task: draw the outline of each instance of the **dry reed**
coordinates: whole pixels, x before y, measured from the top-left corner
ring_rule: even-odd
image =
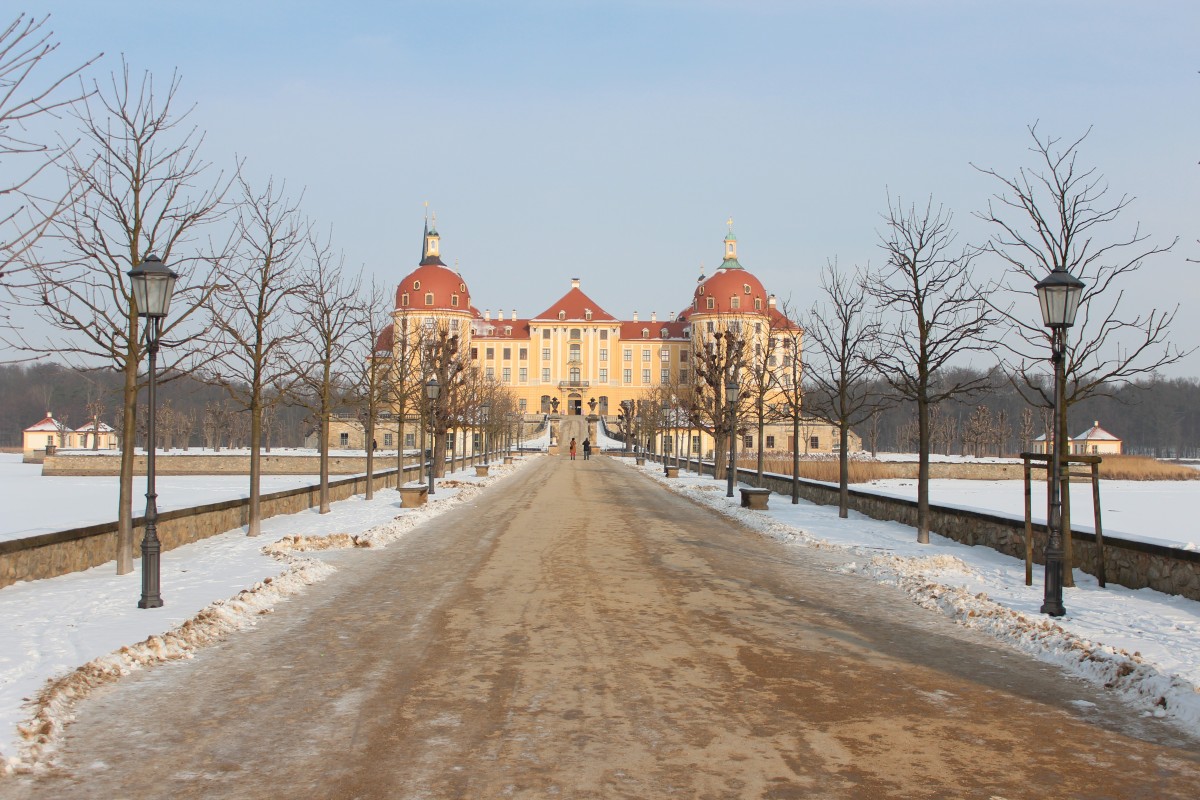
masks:
[[[1141,481],[1152,480],[1175,481],[1200,479],[1200,471],[1187,466],[1160,461],[1148,456],[1120,455],[1105,455],[1099,469],[1101,479],[1122,480],[1136,480]],[[1075,464],[1071,470],[1081,472],[1087,468]]]

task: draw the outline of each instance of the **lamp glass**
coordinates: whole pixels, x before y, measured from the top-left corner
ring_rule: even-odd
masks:
[[[171,270],[155,255],[151,254],[139,265],[127,273],[130,279],[132,292],[139,316],[151,318],[161,318],[167,315],[178,275]]]
[[[1057,268],[1036,285],[1044,326],[1054,328],[1065,328],[1073,326],[1084,287],[1084,283],[1062,268]]]
[[[737,402],[740,388],[738,382],[730,380],[726,383],[725,388],[727,401],[731,403]]]
[[[426,385],[426,394],[428,399],[435,400],[439,397],[440,391],[440,386],[435,378],[431,378]]]

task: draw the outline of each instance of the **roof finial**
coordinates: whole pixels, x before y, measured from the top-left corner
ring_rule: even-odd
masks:
[[[727,221],[728,229],[729,227],[729,232],[732,233],[733,224],[733,220],[732,216],[730,216]]]
[[[424,201],[423,203],[425,211],[425,219],[428,223],[429,215],[429,201]]]

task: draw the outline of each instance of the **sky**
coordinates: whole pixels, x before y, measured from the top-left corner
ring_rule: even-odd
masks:
[[[819,296],[819,271],[832,258],[845,267],[883,264],[879,236],[889,199],[940,204],[953,213],[960,244],[982,244],[990,232],[975,216],[1001,186],[972,165],[1011,175],[1035,164],[1028,127],[1068,141],[1086,134],[1079,159],[1105,177],[1112,196],[1134,199],[1110,229],[1115,237],[1139,229],[1158,245],[1180,238],[1171,252],[1148,260],[1122,301],[1133,312],[1198,304],[1196,226],[1200,153],[1196,140],[1200,67],[1194,44],[1200,9],[1194,2],[899,0],[653,0],[461,2],[62,2],[51,0],[28,10],[50,14],[63,64],[105,52],[89,75],[103,79],[126,57],[134,71],[149,70],[161,81],[178,69],[181,106],[195,103],[190,120],[205,133],[202,155],[227,171],[239,155],[252,181],[284,180],[351,265],[392,288],[417,265],[426,201],[437,216],[444,260],[461,271],[478,309],[538,315],[569,289],[571,277],[602,307],[619,318],[673,315],[690,303],[697,276],[720,265],[727,218],[733,218],[741,262],[792,308],[808,308]],[[1179,315],[1172,337],[1183,350],[1200,345],[1200,315]],[[1199,355],[1170,370],[1173,374],[1200,375]],[[999,266],[982,258],[974,268],[985,275]],[[1039,316],[1030,296],[1028,318]]]

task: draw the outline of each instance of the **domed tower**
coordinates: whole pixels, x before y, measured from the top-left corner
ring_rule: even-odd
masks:
[[[440,256],[440,235],[436,231],[436,216],[432,228],[427,222],[423,237],[422,257],[418,267],[402,279],[396,289],[393,339],[394,347],[413,346],[423,333],[444,329],[452,335],[459,335],[460,347],[467,347],[471,334],[471,321],[474,315],[469,290],[461,276],[446,266]]]
[[[704,334],[732,332],[744,336],[757,332],[761,334],[765,326],[769,304],[769,297],[761,282],[739,263],[737,251],[737,241],[730,218],[728,232],[724,240],[724,259],[712,276],[702,276],[696,287],[690,312],[687,316],[692,324],[693,340]]]

